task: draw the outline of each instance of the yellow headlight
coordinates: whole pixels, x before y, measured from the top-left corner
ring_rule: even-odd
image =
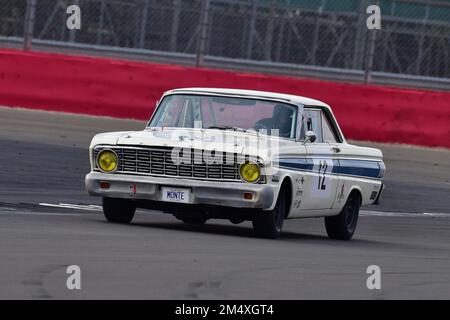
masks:
[[[116,170],[118,165],[118,158],[116,153],[110,150],[102,150],[97,156],[97,163],[99,167],[103,172],[108,172],[106,173],[112,172]]]
[[[253,183],[259,180],[260,176],[260,169],[258,165],[255,163],[249,162],[247,163],[241,164],[240,169],[240,174],[242,178],[243,179],[248,182]]]

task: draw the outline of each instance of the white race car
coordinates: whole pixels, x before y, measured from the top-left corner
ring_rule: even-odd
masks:
[[[382,180],[385,174],[381,150],[351,145],[347,143],[329,106],[317,100],[292,95],[244,90],[192,88],[168,91],[161,98],[150,121],[144,130],[135,132],[118,132],[97,134],[90,145],[91,172],[86,176],[86,188],[90,195],[103,197],[103,212],[108,221],[118,223],[131,223],[137,207],[167,212],[186,223],[201,224],[212,218],[229,219],[233,224],[251,220],[257,237],[275,238],[279,236],[285,219],[315,217],[324,217],[328,236],[335,239],[350,239],[355,231],[360,207],[378,202],[384,187]]]

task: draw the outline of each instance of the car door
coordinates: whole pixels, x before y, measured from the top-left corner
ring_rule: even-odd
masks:
[[[324,140],[324,130],[322,125],[323,115],[321,109],[305,108],[303,112],[303,120],[304,132],[309,131],[313,131],[316,135],[316,141],[312,142],[305,142],[306,151],[307,165],[306,178],[302,203],[300,208],[304,211],[319,210],[330,210],[333,206],[338,188],[339,178],[334,172],[334,167],[339,163],[333,158],[334,153],[333,149],[334,145]]]

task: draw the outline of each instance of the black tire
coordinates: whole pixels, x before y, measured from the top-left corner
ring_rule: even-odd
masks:
[[[361,200],[360,195],[356,192],[352,192],[339,215],[325,218],[325,225],[328,236],[332,239],[343,240],[350,240],[353,236],[355,232],[359,215],[359,212],[361,204]]]
[[[283,224],[285,218],[287,201],[286,202],[287,197],[285,191],[281,190],[276,203],[275,207],[272,211],[268,212],[260,212],[256,214],[253,220],[253,228],[256,236],[263,238],[275,239],[279,237],[281,233]]]
[[[123,199],[109,198],[104,197],[102,202],[104,215],[107,221],[114,223],[127,224],[131,223],[135,213],[136,208],[132,200]]]
[[[208,218],[204,217],[199,217],[181,216],[177,216],[175,217],[183,222],[183,223],[195,225],[203,225],[207,222]]]

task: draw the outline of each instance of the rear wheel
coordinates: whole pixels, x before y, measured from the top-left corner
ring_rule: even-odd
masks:
[[[261,212],[256,215],[253,220],[253,227],[255,234],[259,237],[266,238],[275,239],[279,237],[281,233],[286,211],[286,205],[287,199],[286,194],[283,189],[279,195],[275,207],[272,211],[268,212]]]
[[[107,220],[108,221],[113,223],[128,224],[131,222],[134,216],[136,208],[132,200],[124,199],[108,198],[104,197],[102,202],[104,215]]]
[[[333,239],[344,240],[350,240],[353,236],[356,229],[361,203],[360,195],[356,192],[352,192],[347,200],[347,201],[339,215],[331,217],[326,217],[325,222],[326,230],[329,237]]]

